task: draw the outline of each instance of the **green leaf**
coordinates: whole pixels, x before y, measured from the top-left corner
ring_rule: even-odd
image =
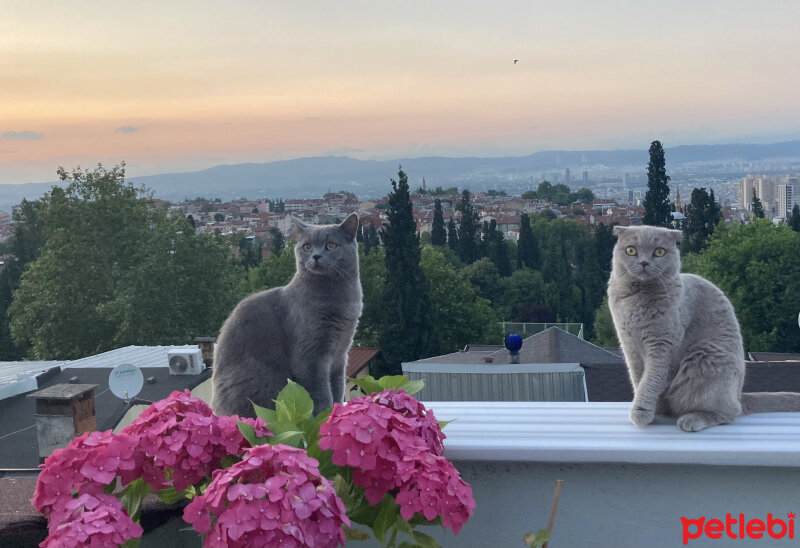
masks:
[[[404,375],[400,375],[390,376],[387,375],[382,377],[377,381],[383,390],[395,389],[399,389],[404,386],[409,382],[408,378]]]
[[[447,421],[439,421],[438,420],[440,429],[444,429],[446,426],[452,422],[453,422],[453,420],[449,420]]]
[[[365,375],[364,377],[358,378],[349,378],[348,380],[352,382],[361,389],[364,393],[368,395],[374,393],[383,391],[384,389],[373,377],[369,375]]]
[[[251,401],[252,404],[257,417],[263,419],[271,429],[271,425],[278,420],[277,412],[271,409],[257,405]]]
[[[142,478],[138,478],[130,483],[123,492],[122,498],[122,502],[132,520],[138,523],[140,515],[141,505],[145,497],[151,492],[151,488]]]
[[[299,448],[304,448],[304,444],[303,442],[304,436],[303,432],[288,430],[269,439],[270,445],[283,444]]]
[[[400,389],[405,391],[407,394],[412,395],[417,393],[421,391],[424,387],[425,381],[421,379],[417,380],[410,381],[403,385]]]
[[[296,422],[310,419],[313,413],[314,405],[313,401],[306,389],[292,380],[288,380],[286,385],[280,392],[276,400],[276,408],[279,420],[290,420]]]
[[[248,441],[251,446],[255,446],[257,437],[253,426],[245,422],[237,421],[237,425],[239,430],[244,438]]]
[[[116,488],[118,480],[119,479],[115,477],[111,483],[107,485],[103,488],[103,493],[107,495],[109,495],[113,494]]]
[[[532,548],[539,548],[545,543],[549,541],[550,537],[550,533],[545,529],[541,529],[535,533],[531,532],[524,535],[523,540],[528,547]]]
[[[387,494],[378,505],[378,513],[372,525],[373,532],[378,540],[383,545],[385,541],[386,534],[394,525],[399,515],[399,509],[392,496]]]
[[[368,540],[371,538],[369,534],[357,529],[353,528],[345,528],[346,538],[348,540]]]
[[[416,531],[412,532],[412,537],[417,546],[424,548],[440,548],[439,544],[432,536]]]
[[[159,500],[167,504],[174,504],[179,502],[186,498],[184,492],[177,492],[172,485],[168,487],[160,490],[157,493]]]

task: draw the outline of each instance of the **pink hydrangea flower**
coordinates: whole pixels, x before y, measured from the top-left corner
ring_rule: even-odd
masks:
[[[353,468],[353,482],[365,488],[366,499],[372,504],[378,504],[385,494],[398,486],[398,465],[404,459],[420,454],[442,455],[443,451],[441,440],[444,436],[433,414],[425,410],[423,405],[404,392],[385,391],[381,393],[354,399],[344,405],[336,404],[327,422],[320,426],[320,449],[333,451],[332,462],[338,466],[348,466]]]
[[[143,530],[139,525],[133,522],[125,512],[121,503],[116,497],[101,494],[82,494],[76,499],[69,500],[60,511],[54,513],[50,521],[49,536],[39,545],[44,548],[98,547],[119,546],[131,539],[141,537]]]
[[[438,516],[442,517],[444,527],[450,527],[456,535],[472,514],[475,506],[470,485],[463,481],[454,466],[442,456],[427,454],[405,459],[400,474],[399,489],[395,499],[400,508],[401,517],[408,521],[417,513],[421,514],[428,520],[432,520]]]
[[[167,398],[153,404],[121,432],[139,438],[139,450],[143,455],[142,476],[155,491],[172,485],[176,491],[182,491],[190,485],[197,483],[220,467],[222,459],[229,455],[239,455],[249,444],[240,433],[237,424],[238,417],[216,416],[205,402],[191,396],[189,390],[183,392],[174,392]],[[271,435],[262,419],[249,419],[259,435]]]
[[[331,482],[319,474],[318,463],[303,450],[279,444],[274,446],[260,445],[246,450],[242,461],[214,472],[212,480],[203,495],[195,497],[184,510],[184,519],[205,536],[204,547],[248,547],[299,546],[322,547],[344,545],[345,535],[342,525],[350,525],[343,503],[336,494]]]
[[[53,509],[63,505],[73,498],[73,491],[96,494],[102,492],[102,487],[109,484],[119,475],[125,485],[140,475],[142,463],[137,459],[136,448],[138,440],[134,437],[127,435],[115,435],[109,430],[104,432],[88,432],[72,440],[66,448],[55,450],[45,461],[39,476],[32,502],[35,508],[46,516],[50,516]]]
[[[367,397],[372,401],[401,413],[403,416],[416,422],[419,434],[427,443],[430,452],[440,456],[444,454],[443,441],[446,437],[432,411],[428,409],[415,398],[404,391],[387,390]]]

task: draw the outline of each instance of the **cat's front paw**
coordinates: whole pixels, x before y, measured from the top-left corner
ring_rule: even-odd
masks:
[[[636,426],[640,428],[643,428],[650,424],[654,420],[655,412],[653,409],[648,409],[634,405],[631,410],[630,415],[631,422]]]

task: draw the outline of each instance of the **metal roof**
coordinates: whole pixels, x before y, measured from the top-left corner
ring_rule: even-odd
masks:
[[[731,465],[796,467],[800,450],[800,413],[763,413],[738,417],[733,424],[714,427],[697,433],[686,433],[677,428],[675,419],[657,418],[655,423],[643,429],[636,428],[629,420],[630,403],[533,402],[459,402],[425,401],[439,421],[454,421],[445,428],[445,456],[456,461],[522,461],[567,463],[572,462],[594,462]]]
[[[17,361],[13,362],[0,362],[0,386],[19,380],[26,377],[34,376],[55,367],[60,367],[67,363],[66,361]]]
[[[130,364],[140,367],[168,367],[168,352],[174,350],[181,350],[194,351],[198,350],[198,345],[186,345],[180,346],[171,345],[167,346],[129,346],[109,351],[96,355],[68,362],[64,367],[71,368],[113,367],[123,363]]]

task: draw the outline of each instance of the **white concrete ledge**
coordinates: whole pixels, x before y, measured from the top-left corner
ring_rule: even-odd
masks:
[[[657,418],[655,423],[644,429],[633,427],[628,417],[631,403],[517,402],[425,402],[439,420],[453,420],[446,428],[445,453],[450,460],[467,461],[581,463],[634,463],[800,467],[800,413],[766,413],[739,417],[733,424],[715,427],[696,433],[688,433],[678,430],[674,419]]]

